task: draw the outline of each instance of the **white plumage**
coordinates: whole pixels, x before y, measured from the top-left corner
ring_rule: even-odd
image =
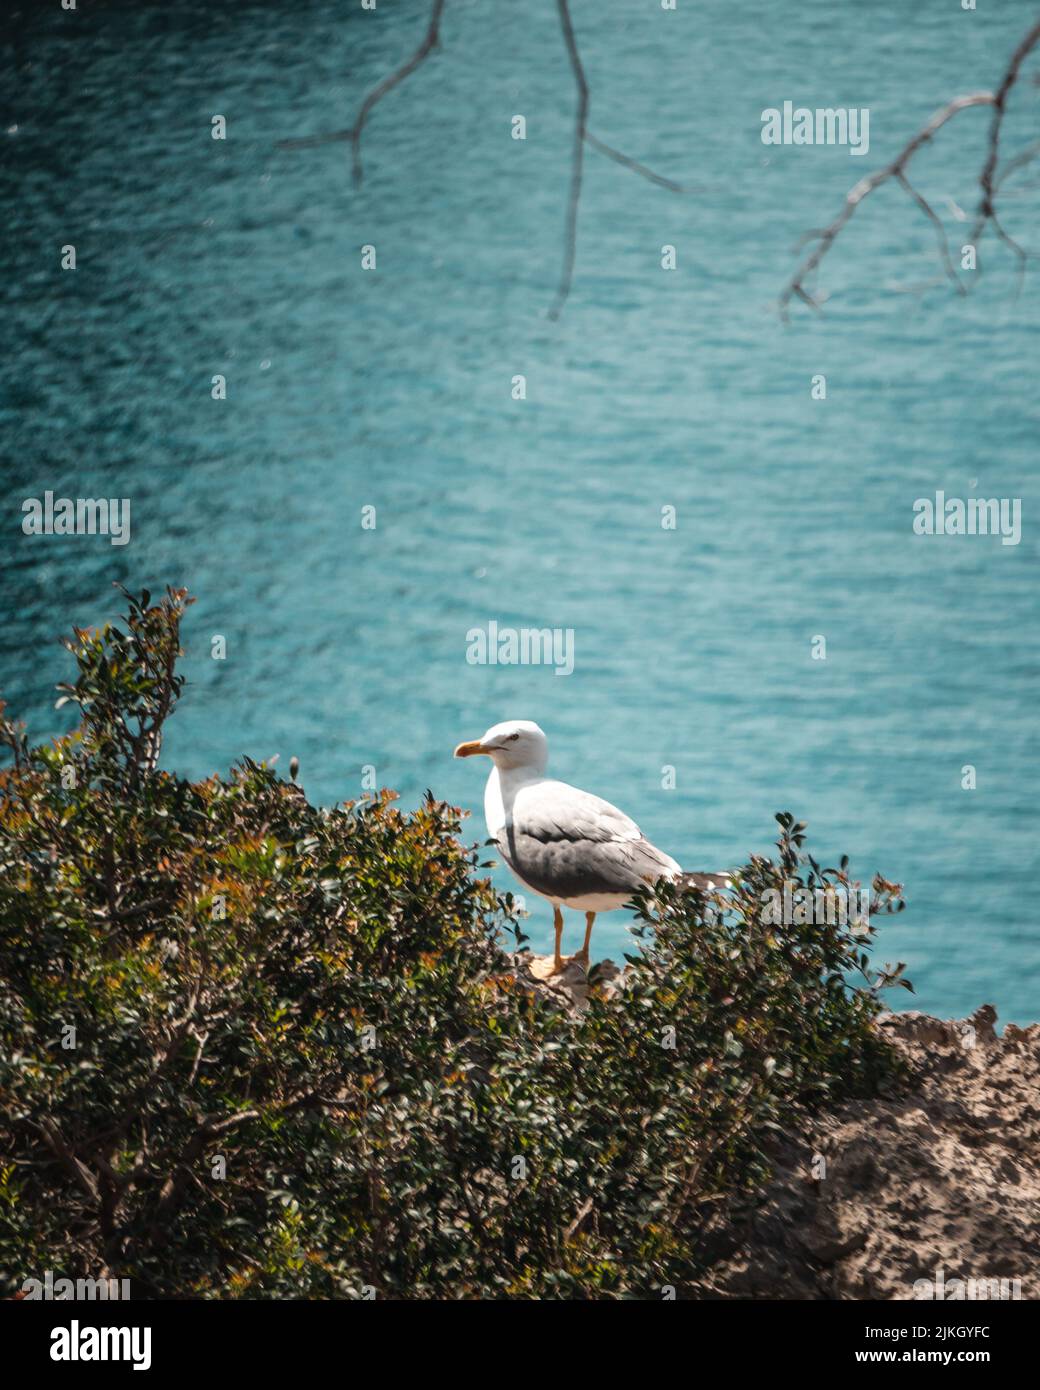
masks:
[[[562,906],[586,912],[585,945],[576,958],[587,964],[593,919],[596,913],[621,908],[637,890],[662,878],[695,880],[704,888],[722,887],[725,876],[684,875],[678,863],[649,842],[630,818],[612,804],[588,792],[545,776],[549,748],[544,732],[532,721],[510,721],[492,726],[481,739],[460,744],[454,754],[460,758],[484,753],[494,761],[485,792],[485,815],[489,835],[522,885],[553,903],[556,934],[554,970],[561,970]]]

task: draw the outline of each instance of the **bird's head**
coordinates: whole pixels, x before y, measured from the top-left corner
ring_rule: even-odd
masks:
[[[530,767],[538,771],[545,770],[548,754],[547,737],[536,723],[526,720],[511,720],[492,726],[480,739],[461,743],[455,749],[455,757],[467,757],[479,754],[490,756],[499,769]]]

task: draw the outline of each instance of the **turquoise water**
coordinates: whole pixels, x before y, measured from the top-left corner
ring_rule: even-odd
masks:
[[[24,19],[4,100],[4,342],[0,686],[38,739],[66,728],[50,689],[68,671],[55,634],[117,612],[111,583],[187,585],[199,598],[184,629],[190,687],[169,731],[165,764],[197,777],[239,758],[299,755],[308,795],[325,803],[359,795],[364,765],[412,805],[427,787],[475,812],[471,835],[482,839],[483,768],[451,759],[453,745],[503,718],[535,718],[550,735],[554,773],[615,800],[687,868],[718,868],[768,849],[779,808],[806,818],[816,852],[905,882],[909,910],[883,929],[881,957],[907,960],[921,1007],[952,1015],[992,1000],[1005,1021],[1039,1017],[1040,935],[1032,900],[1037,838],[1036,355],[1038,268],[1016,301],[1014,260],[987,242],[970,298],[936,283],[935,232],[897,186],[871,195],[823,265],[824,317],[774,311],[799,234],[832,218],[852,181],[887,161],[935,108],[958,93],[995,84],[1035,5],[764,3],[572,1],[597,136],[702,192],[679,198],[588,150],[573,290],[559,323],[547,319],[561,264],[575,95],[554,6],[447,1],[440,52],[374,110],[365,136],[366,183],[353,189],[345,145],[279,151],[277,140],[349,126],[362,95],[419,43],[429,8],[381,0],[374,14],[340,3],[50,7]],[[963,113],[913,167],[959,246],[954,205],[973,210],[987,115]],[[870,153],[762,145],[761,110],[784,103],[870,108]],[[936,492],[1022,499],[1022,542],[912,534],[913,501]],[[58,495],[130,497],[133,540],[22,535],[21,502],[50,488]],[[489,622],[574,630],[575,671],[466,664],[467,631]],[[1026,170],[1006,190],[1004,225],[1037,246],[1038,172]],[[1034,139],[1040,88],[1023,80],[1006,123],[1009,153]],[[625,949],[624,913],[596,924],[597,952]],[[549,911],[533,902],[532,944],[549,944]],[[63,244],[77,246],[76,272],[58,270]],[[226,375],[228,400],[210,399],[212,375]],[[527,141],[509,138],[514,114],[527,116]],[[227,117],[227,140],[210,139],[212,115]],[[810,398],[815,373],[827,375],[827,401]],[[210,659],[213,634],[227,637],[227,660]],[[662,245],[676,246],[677,270],[660,269]],[[376,246],[377,270],[361,270],[363,244]],[[827,661],[811,660],[813,636],[827,637]],[[963,765],[977,768],[977,790],[961,790]],[[514,375],[527,377],[527,400],[511,399]],[[362,530],[361,507],[376,507],[377,529]]]

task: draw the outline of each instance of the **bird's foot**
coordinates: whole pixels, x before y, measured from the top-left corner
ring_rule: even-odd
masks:
[[[589,955],[588,951],[580,951],[568,959],[567,964],[575,963],[581,965],[587,972],[589,965]]]

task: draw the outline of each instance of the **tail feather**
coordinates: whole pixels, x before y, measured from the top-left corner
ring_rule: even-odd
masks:
[[[726,873],[683,872],[678,877],[678,882],[685,888],[698,888],[703,892],[722,891],[730,887],[730,876]]]

